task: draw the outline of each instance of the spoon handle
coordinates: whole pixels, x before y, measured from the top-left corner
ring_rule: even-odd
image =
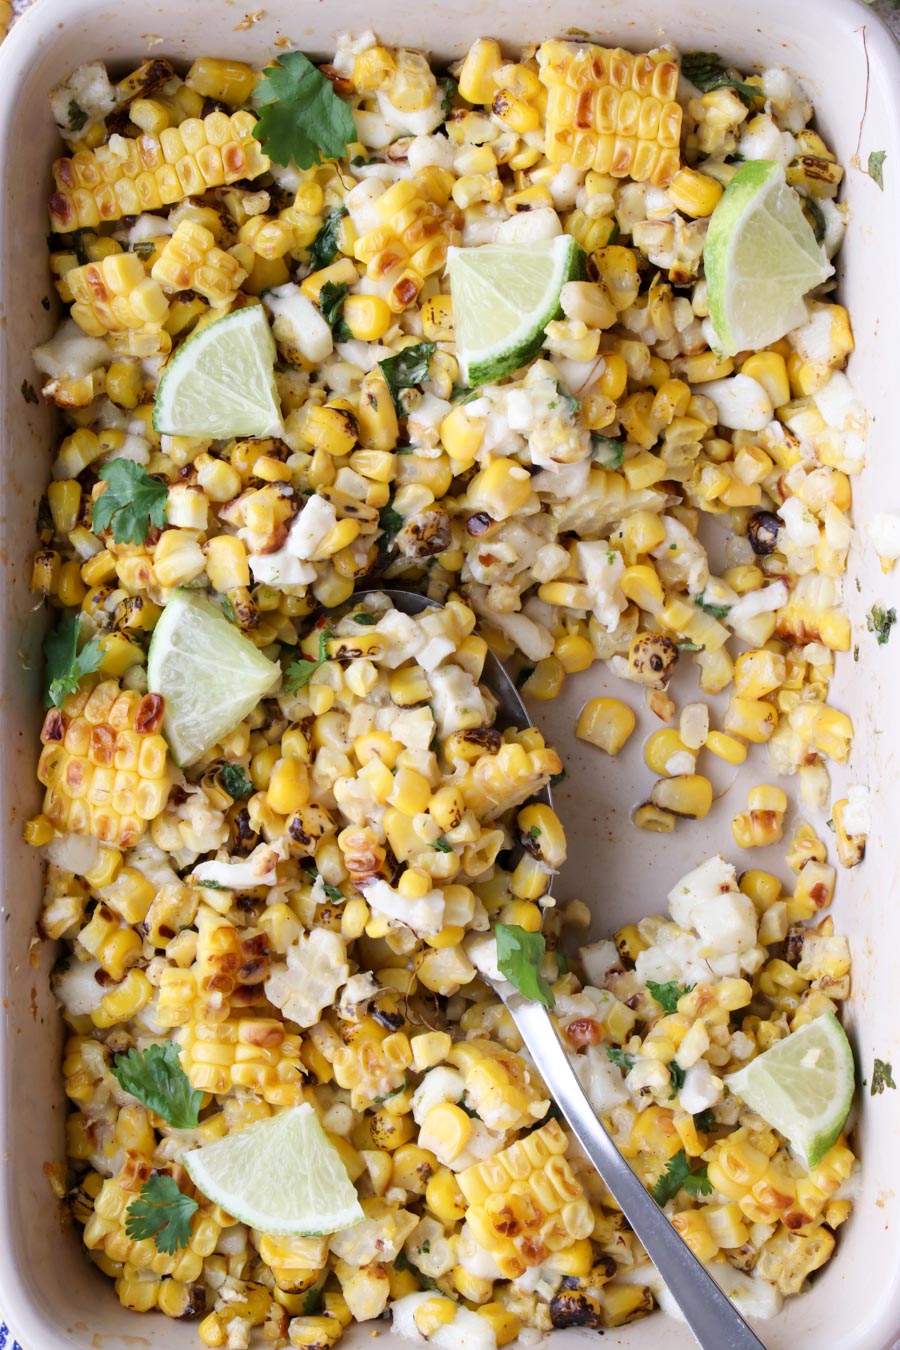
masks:
[[[696,1258],[619,1151],[591,1107],[545,1006],[528,1000],[506,983],[498,988],[549,1091],[594,1166],[618,1204],[683,1313],[702,1350],[766,1350],[762,1344],[709,1273]]]

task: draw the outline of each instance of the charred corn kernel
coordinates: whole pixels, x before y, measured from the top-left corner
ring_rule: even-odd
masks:
[[[526,469],[514,461],[501,456],[493,459],[476,476],[470,484],[467,494],[467,503],[473,512],[484,512],[494,520],[503,521],[520,512],[532,496],[531,478]]]
[[[684,816],[695,819],[703,819],[708,813],[712,804],[712,785],[703,775],[689,774],[679,774],[671,777],[658,780],[651,792],[651,800],[652,804],[677,816]]]
[[[553,164],[566,162],[618,178],[628,177],[662,186],[669,184],[680,165],[679,145],[682,113],[677,98],[678,65],[672,60],[655,61],[649,56],[593,46],[573,47],[557,40],[543,43],[537,52],[540,78],[548,90],[545,153]]]
[[[628,665],[630,678],[648,687],[660,689],[664,687],[673,672],[678,659],[678,648],[671,639],[661,633],[640,633],[631,642],[628,653]]]
[[[60,554],[54,550],[45,549],[36,553],[33,560],[30,586],[33,593],[45,595],[53,595],[57,589],[59,580],[61,562]]]
[[[865,858],[867,836],[865,832],[850,832],[845,823],[845,814],[850,801],[846,797],[832,803],[832,816],[835,833],[835,839],[839,862],[846,868],[856,867]]]
[[[147,277],[140,259],[133,253],[118,253],[71,270],[67,275],[67,283],[75,300],[70,313],[80,327],[91,336],[96,337],[138,329],[159,327],[167,315],[168,303],[157,281]]]
[[[50,199],[51,227],[58,232],[95,228],[100,222],[117,220],[126,215],[155,209],[240,179],[252,179],[269,170],[269,161],[252,135],[257,118],[243,110],[230,115],[217,111],[203,118],[190,117],[178,126],[164,129],[158,135],[146,134],[137,141],[124,140],[123,153],[114,153],[108,144],[57,160],[53,166],[55,190]]]
[[[781,788],[765,785],[760,785],[751,789],[748,795],[748,803],[750,810],[771,811],[783,814],[787,811],[788,802],[786,794]]]
[[[249,66],[241,62],[204,57],[196,60],[185,77],[185,84],[205,99],[215,99],[237,108],[248,103],[258,78],[256,72]]]
[[[731,828],[736,844],[743,848],[770,846],[781,841],[783,829],[783,813],[776,810],[752,807],[749,811],[738,814],[732,819]]]
[[[611,698],[596,698],[589,701],[582,710],[576,724],[576,735],[611,755],[618,754],[634,730],[637,721],[633,711],[620,700]]]
[[[753,699],[762,698],[776,689],[783,683],[786,677],[786,663],[783,655],[764,649],[741,653],[736,660],[734,670],[735,693],[742,698]]]
[[[669,197],[676,209],[691,217],[701,218],[710,216],[722,195],[723,187],[715,178],[689,168],[682,168],[675,173],[668,189]]]
[[[360,444],[367,448],[382,451],[392,451],[397,445],[399,434],[397,418],[390,392],[380,371],[365,376],[360,386],[357,416]]]
[[[489,107],[496,91],[495,77],[502,64],[502,57],[499,45],[494,39],[479,38],[472,45],[463,63],[459,76],[459,94],[470,103],[483,105]]]
[[[774,705],[764,700],[742,698],[735,695],[730,700],[724,719],[724,725],[726,733],[739,736],[752,743],[763,743],[771,738],[778,724],[778,714]]]
[[[636,808],[633,818],[636,827],[652,832],[665,833],[671,832],[675,829],[676,817],[669,811],[663,810],[651,803],[646,803]]]
[[[554,654],[538,661],[533,670],[520,687],[525,696],[542,700],[552,700],[558,696],[562,688],[565,677],[565,671],[561,662]]]
[[[190,289],[203,296],[214,305],[221,306],[231,301],[247,274],[235,257],[219,248],[212,232],[191,219],[183,219],[167,242],[151,271],[151,277],[165,289],[176,292]]]

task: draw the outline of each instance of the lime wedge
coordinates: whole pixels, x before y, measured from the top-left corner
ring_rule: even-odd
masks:
[[[796,1152],[812,1167],[816,1166],[838,1138],[847,1120],[854,1092],[855,1072],[852,1050],[841,1024],[832,1012],[826,1012],[777,1043],[742,1069],[724,1078],[728,1088],[771,1126],[786,1137]]]
[[[544,343],[544,327],[560,314],[560,291],[564,283],[584,275],[585,254],[573,238],[565,234],[527,244],[490,244],[468,248],[450,248],[448,262],[458,360],[463,378],[472,386],[496,380],[520,368],[535,356]]]
[[[266,1233],[310,1236],[335,1233],[359,1223],[366,1217],[339,1154],[326,1135],[313,1108],[305,1102],[185,1154],[182,1160],[194,1184],[207,1198],[250,1227]]]
[[[262,305],[253,305],[229,314],[209,324],[182,344],[164,369],[157,391],[153,417],[154,428],[161,434],[205,437],[223,439],[235,436],[279,435],[282,430],[280,406],[273,373],[276,354],[274,339]]]
[[[185,590],[175,590],[153,631],[148,658],[149,691],[163,695],[166,701],[162,730],[177,764],[188,766],[237,726],[271,688],[281,673],[279,666],[266,658],[219,610],[200,596]]]
[[[741,165],[712,213],[704,247],[704,265],[707,282],[709,311],[722,354],[733,355],[740,350],[761,348],[775,341],[805,320],[802,297],[834,272],[803,213],[798,195],[786,182],[783,168],[773,161],[753,160]]]

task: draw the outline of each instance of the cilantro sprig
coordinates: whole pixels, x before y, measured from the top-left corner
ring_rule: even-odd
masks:
[[[591,458],[603,468],[608,469],[616,469],[620,467],[624,458],[625,443],[597,432],[593,431],[590,433],[592,450]]]
[[[711,601],[706,600],[705,591],[693,597],[692,597],[696,605],[702,610],[713,617],[720,620],[726,618],[731,608],[730,604],[717,604]]]
[[[45,660],[46,692],[45,696],[46,706],[61,707],[66,697],[77,690],[83,677],[98,669],[103,655],[99,640],[94,638],[78,649],[78,641],[80,633],[80,619],[71,613],[64,616],[58,625],[46,637],[43,648]]]
[[[552,1009],[556,1005],[552,988],[541,972],[541,966],[546,950],[544,937],[538,932],[529,932],[520,926],[498,923],[495,927],[499,972],[527,998],[537,1001]]]
[[[681,996],[688,993],[695,988],[694,984],[682,986],[673,980],[662,984],[654,981],[647,981],[647,987],[654,1000],[660,1004],[666,1014],[674,1014],[677,1010],[677,1003]]]
[[[607,1055],[611,1062],[621,1069],[623,1073],[628,1073],[634,1065],[635,1061],[634,1057],[630,1056],[620,1047],[607,1047]]]
[[[116,459],[102,468],[98,476],[108,484],[106,490],[93,504],[92,523],[95,533],[111,527],[115,543],[144,543],[151,524],[161,529],[165,526],[168,491],[166,484],[150,476],[142,466],[127,459]]]
[[[694,1171],[683,1149],[678,1151],[669,1161],[665,1169],[653,1187],[652,1194],[658,1205],[665,1206],[682,1188],[694,1198],[712,1193],[713,1187],[708,1177],[706,1166]]]
[[[222,785],[227,793],[236,801],[251,796],[254,790],[253,785],[242,766],[238,764],[227,763],[223,767],[220,774]]]
[[[324,318],[331,328],[336,341],[345,341],[352,338],[352,334],[343,317],[343,306],[349,292],[349,288],[346,283],[337,283],[329,281],[322,286],[319,296],[318,304]]]
[[[887,1089],[896,1089],[897,1085],[893,1077],[893,1070],[890,1062],[875,1058],[874,1060],[870,1091],[871,1096],[882,1094]]]
[[[396,354],[378,363],[391,394],[398,416],[406,416],[406,410],[399,397],[401,390],[416,386],[428,377],[429,364],[436,351],[436,344],[432,342],[422,342],[406,347]]]
[[[253,93],[253,101],[261,110],[252,134],[262,145],[267,155],[277,164],[288,165],[292,162],[300,169],[307,169],[327,159],[340,159],[357,134],[351,109],[336,93],[332,84],[300,50],[281,54],[275,63],[265,67]]]
[[[192,1129],[198,1126],[202,1092],[193,1089],[179,1061],[177,1047],[171,1042],[149,1045],[145,1052],[133,1047],[125,1054],[116,1057],[111,1067],[111,1072],[122,1088],[177,1129]]]
[[[339,233],[341,222],[348,213],[346,207],[340,206],[332,209],[325,218],[324,222],[309,247],[309,260],[312,271],[317,271],[333,262],[339,250]]]
[[[874,603],[867,614],[867,629],[876,635],[877,645],[886,645],[889,640],[893,626],[897,621],[897,613],[894,607],[887,609]]]
[[[328,660],[327,649],[327,642],[334,636],[329,628],[323,628],[319,633],[319,651],[317,660],[299,659],[290,663],[284,678],[284,686],[288,693],[296,693],[299,689],[307,686],[312,675]]]
[[[129,1205],[125,1229],[127,1236],[137,1241],[152,1239],[160,1253],[171,1255],[188,1246],[191,1236],[191,1219],[199,1207],[197,1201],[183,1193],[171,1176],[156,1174],[151,1176],[142,1188],[139,1197]]]
[[[887,156],[887,152],[883,150],[879,150],[870,152],[867,162],[867,167],[866,171],[869,177],[874,181],[881,191],[884,191],[883,172],[884,162]]]
[[[682,55],[681,67],[683,75],[704,94],[720,87],[732,87],[746,103],[752,104],[753,100],[763,96],[761,90],[730,75],[719,55],[713,52],[694,51]]]

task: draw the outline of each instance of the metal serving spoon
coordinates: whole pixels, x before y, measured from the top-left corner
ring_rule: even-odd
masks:
[[[544,1082],[589,1159],[619,1206],[680,1308],[702,1350],[766,1350],[763,1345],[703,1265],[696,1258],[619,1151],[595,1113],[572,1066],[546,1006],[526,999],[510,982],[483,974],[507,1007]],[[498,659],[488,652],[483,680],[498,701],[499,717],[505,725],[529,726],[531,721],[513,683]],[[439,603],[415,593],[384,586],[371,588],[389,595],[396,609],[413,616]]]

